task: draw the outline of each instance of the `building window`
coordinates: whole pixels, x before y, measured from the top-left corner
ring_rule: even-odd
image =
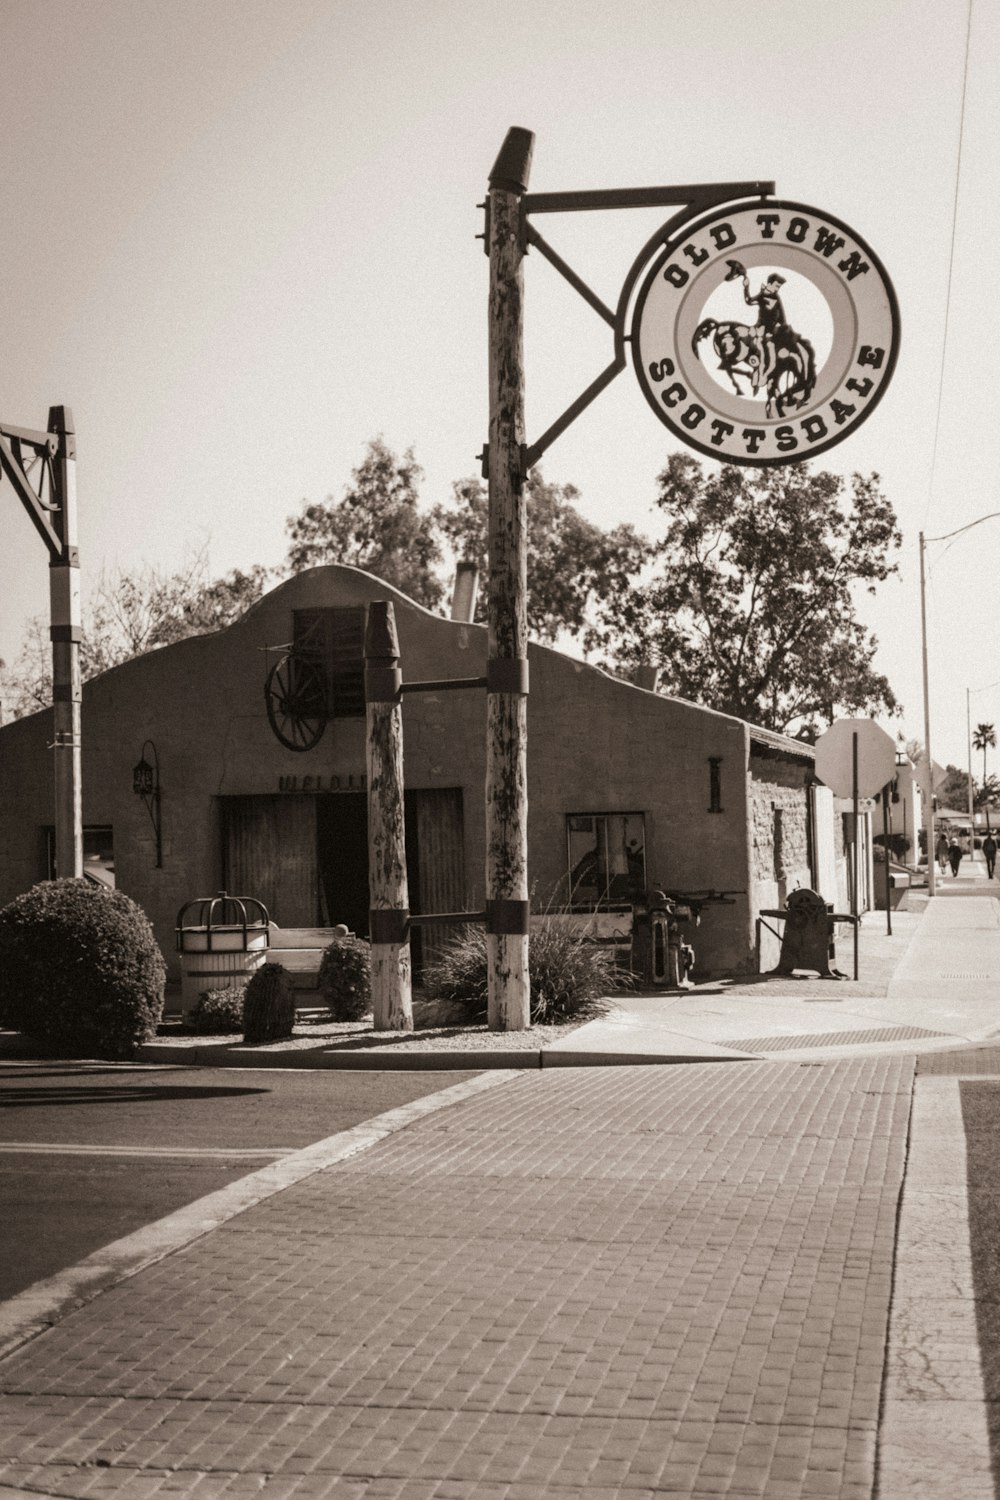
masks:
[[[88,826],[83,828],[83,876],[90,882],[114,889],[116,884],[114,859],[113,832],[111,826]],[[58,879],[55,856],[55,829],[49,825],[46,829],[47,868],[47,879]]]
[[[723,813],[721,802],[721,775],[720,771],[721,757],[709,757],[710,777],[710,801],[708,812],[712,814]]]
[[[293,611],[293,644],[295,651],[305,656],[320,669],[326,686],[329,716],[333,718],[363,717],[365,713],[364,678],[364,652],[365,610],[363,606]]]
[[[570,814],[567,818],[568,884],[570,905],[575,909],[592,910],[600,907],[629,905],[641,898],[646,887],[644,815],[640,813],[602,813],[598,814]]]

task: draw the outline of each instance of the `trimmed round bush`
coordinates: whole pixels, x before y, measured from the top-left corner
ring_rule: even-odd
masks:
[[[221,988],[202,992],[190,1016],[189,1025],[200,1034],[216,1034],[239,1033],[243,1032],[245,987],[241,985],[228,988]]]
[[[338,936],[332,941],[323,953],[320,965],[318,986],[324,1002],[328,1007],[335,1022],[360,1021],[372,1012],[370,945],[366,941],[350,936]]]
[[[139,906],[125,893],[79,879],[64,879],[37,884],[0,911],[0,1023],[54,1048],[114,1059],[132,1057],[137,1046],[154,1036],[163,1010],[165,965],[148,919]]]
[[[287,970],[278,963],[264,963],[251,977],[246,987],[243,1004],[243,1024],[244,1042],[255,1044],[268,1043],[291,1038],[295,1022],[296,1000],[293,982]]]
[[[613,953],[588,941],[572,930],[552,922],[532,929],[529,946],[530,1018],[533,1024],[554,1024],[596,1017],[606,1011],[605,996],[628,985],[630,980],[616,969]],[[425,969],[423,980],[426,993],[463,1006],[469,1023],[485,1021],[488,1008],[488,971],[485,929],[471,926]]]

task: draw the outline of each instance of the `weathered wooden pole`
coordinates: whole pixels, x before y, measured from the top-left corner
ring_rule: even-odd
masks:
[[[407,1031],[413,1030],[411,962],[405,844],[401,674],[393,605],[387,601],[374,601],[369,605],[365,642],[366,735],[371,966],[374,1030]]]
[[[488,1026],[494,1030],[520,1030],[530,1027],[528,954],[529,900],[527,861],[527,531],[524,464],[523,269],[525,238],[521,199],[527,189],[534,138],[531,132],[514,126],[508,133],[489,178],[489,433],[488,456],[489,512],[489,618],[487,678],[486,858],[486,935],[488,966]]]
[[[61,545],[59,556],[50,559],[50,635],[52,646],[53,686],[55,813],[55,864],[59,877],[83,877],[81,758],[81,683],[80,662],[81,616],[77,527],[75,430],[69,407],[50,407],[47,429],[59,442],[52,464],[53,498],[57,506],[53,516]]]

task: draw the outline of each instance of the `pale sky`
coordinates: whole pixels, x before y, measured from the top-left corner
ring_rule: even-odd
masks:
[[[579,0],[0,0],[1,57],[0,419],[43,429],[49,405],[70,405],[77,423],[80,540],[84,587],[104,568],[153,563],[170,570],[207,542],[213,574],[284,559],[286,518],[305,502],[341,494],[372,435],[417,451],[427,504],[449,496],[451,481],[473,473],[486,431],[486,259],[477,240],[488,171],[511,124],[535,131],[533,192],[773,178],[778,194],[844,219],[881,257],[899,296],[903,344],[894,383],[869,421],[815,464],[841,472],[878,470],[905,534],[900,577],[860,604],[906,714],[885,727],[923,739],[917,544],[1000,509],[998,234],[1000,227],[1000,4],[974,0],[963,132],[967,0],[633,0],[621,7]],[[927,551],[933,758],[966,764],[966,689],[974,721],[1000,722],[1000,518]],[[579,487],[583,512],[604,526],[625,518],[652,530],[656,475],[679,444],[651,412],[629,367],[544,457],[545,477]],[[610,331],[536,253],[526,270],[527,420],[532,441],[611,358]],[[629,266],[666,210],[546,217],[544,235],[612,307]],[[47,610],[47,554],[8,485],[1,485],[0,656],[14,660],[27,618]]]

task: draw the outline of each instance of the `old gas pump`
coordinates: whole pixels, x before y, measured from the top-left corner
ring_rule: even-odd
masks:
[[[683,941],[682,926],[698,920],[692,908],[658,888],[651,888],[634,907],[631,968],[645,986],[668,989],[690,988],[688,975],[694,964],[694,949]]]

